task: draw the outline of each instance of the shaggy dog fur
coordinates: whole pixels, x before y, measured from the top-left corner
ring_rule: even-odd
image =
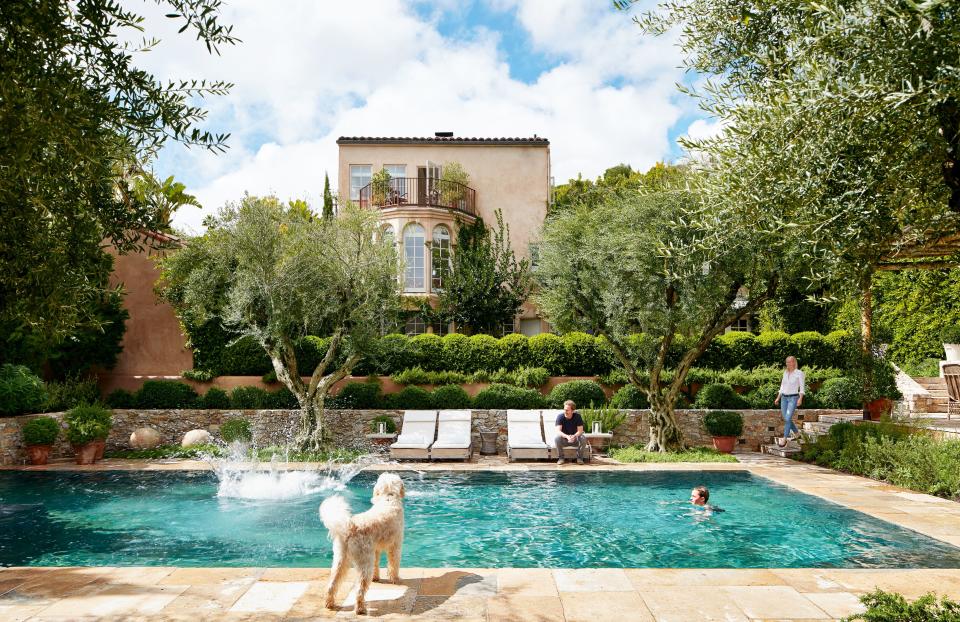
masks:
[[[351,563],[360,572],[360,580],[356,600],[356,614],[366,613],[365,595],[372,581],[379,581],[379,564],[382,551],[388,555],[389,583],[399,583],[399,572],[404,526],[403,500],[405,492],[401,478],[394,473],[383,473],[379,477],[374,488],[372,499],[373,507],[366,512],[353,516],[345,499],[338,495],[330,497],[321,504],[319,509],[320,517],[333,542],[333,559],[330,579],[325,602],[327,608],[334,609],[336,592]]]

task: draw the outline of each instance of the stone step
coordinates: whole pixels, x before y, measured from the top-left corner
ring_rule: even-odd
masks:
[[[817,422],[824,423],[830,423],[830,424],[846,422],[854,420],[862,419],[862,415],[856,414],[852,414],[848,415],[820,415]]]
[[[825,422],[818,421],[816,422],[803,422],[803,432],[807,434],[814,435],[826,434],[834,424]]]
[[[795,446],[794,444],[789,444],[785,447],[782,448],[775,444],[764,446],[764,453],[780,457],[787,458],[794,456],[800,452],[800,448]]]

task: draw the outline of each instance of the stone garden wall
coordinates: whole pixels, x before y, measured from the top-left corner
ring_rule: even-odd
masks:
[[[191,429],[206,429],[218,438],[219,425],[230,418],[242,416],[251,420],[254,442],[258,446],[285,445],[295,433],[300,412],[283,410],[119,410],[114,410],[114,426],[107,441],[107,451],[128,449],[130,433],[138,427],[151,427],[159,431],[163,445],[179,444],[184,434]],[[384,414],[394,417],[399,429],[403,411],[387,410],[327,410],[327,417],[335,445],[347,447],[363,447],[367,445],[366,435],[370,430],[370,420]],[[783,429],[779,410],[743,410],[744,430],[739,442],[740,450],[756,451],[762,443],[768,443],[775,433]],[[0,464],[23,464],[27,460],[19,428],[36,414],[18,417],[0,419]],[[649,439],[648,410],[628,411],[627,421],[617,429],[613,439],[614,446],[644,443]],[[498,430],[498,453],[506,454],[506,410],[473,410],[474,441],[478,451],[480,430]],[[692,445],[709,446],[713,443],[702,427],[702,418],[706,411],[694,410],[678,410],[677,414],[687,442]],[[839,411],[809,409],[797,411],[798,423],[818,420],[821,414],[835,414]],[[53,458],[73,456],[72,449],[62,437],[52,453]],[[51,417],[62,419],[63,413],[47,413]]]

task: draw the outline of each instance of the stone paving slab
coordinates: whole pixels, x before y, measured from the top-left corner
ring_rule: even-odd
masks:
[[[879,587],[915,598],[929,591],[960,600],[960,569],[937,570],[805,569],[437,569],[404,568],[400,584],[374,583],[368,592],[369,618],[392,620],[424,619],[558,621],[646,620],[651,622],[703,620],[836,620],[862,610],[858,596]],[[0,569],[7,586],[0,598],[0,620],[143,620],[148,622],[174,620],[292,620],[352,618],[357,575],[353,571],[337,593],[337,610],[325,609],[326,568],[243,569],[195,568],[175,570],[165,575],[155,568],[103,567],[95,568],[22,568]]]

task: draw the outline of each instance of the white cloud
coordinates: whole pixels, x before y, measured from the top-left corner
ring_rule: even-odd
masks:
[[[588,0],[492,0],[500,10],[515,10],[535,49],[558,62],[531,85],[512,78],[499,46],[501,34],[478,28],[469,41],[446,38],[438,32],[436,16],[424,20],[400,0],[385,0],[372,7],[366,4],[301,1],[278,4],[249,1],[227,4],[223,18],[244,42],[222,50],[222,57],[208,56],[200,44],[174,32],[179,25],[156,14],[149,15],[151,33],[159,22],[163,44],[139,62],[161,77],[200,77],[229,80],[237,85],[229,96],[209,101],[210,126],[232,132],[230,151],[220,156],[173,146],[163,153],[158,172],[187,178],[206,209],[185,209],[174,218],[178,227],[197,230],[204,215],[249,191],[319,202],[325,170],[336,185],[338,135],[430,135],[437,130],[453,130],[459,136],[543,136],[550,139],[554,175],[559,183],[581,172],[589,178],[622,161],[644,169],[671,153],[667,130],[680,119],[686,105],[673,86],[682,76],[672,38],[646,39],[628,16]]]

